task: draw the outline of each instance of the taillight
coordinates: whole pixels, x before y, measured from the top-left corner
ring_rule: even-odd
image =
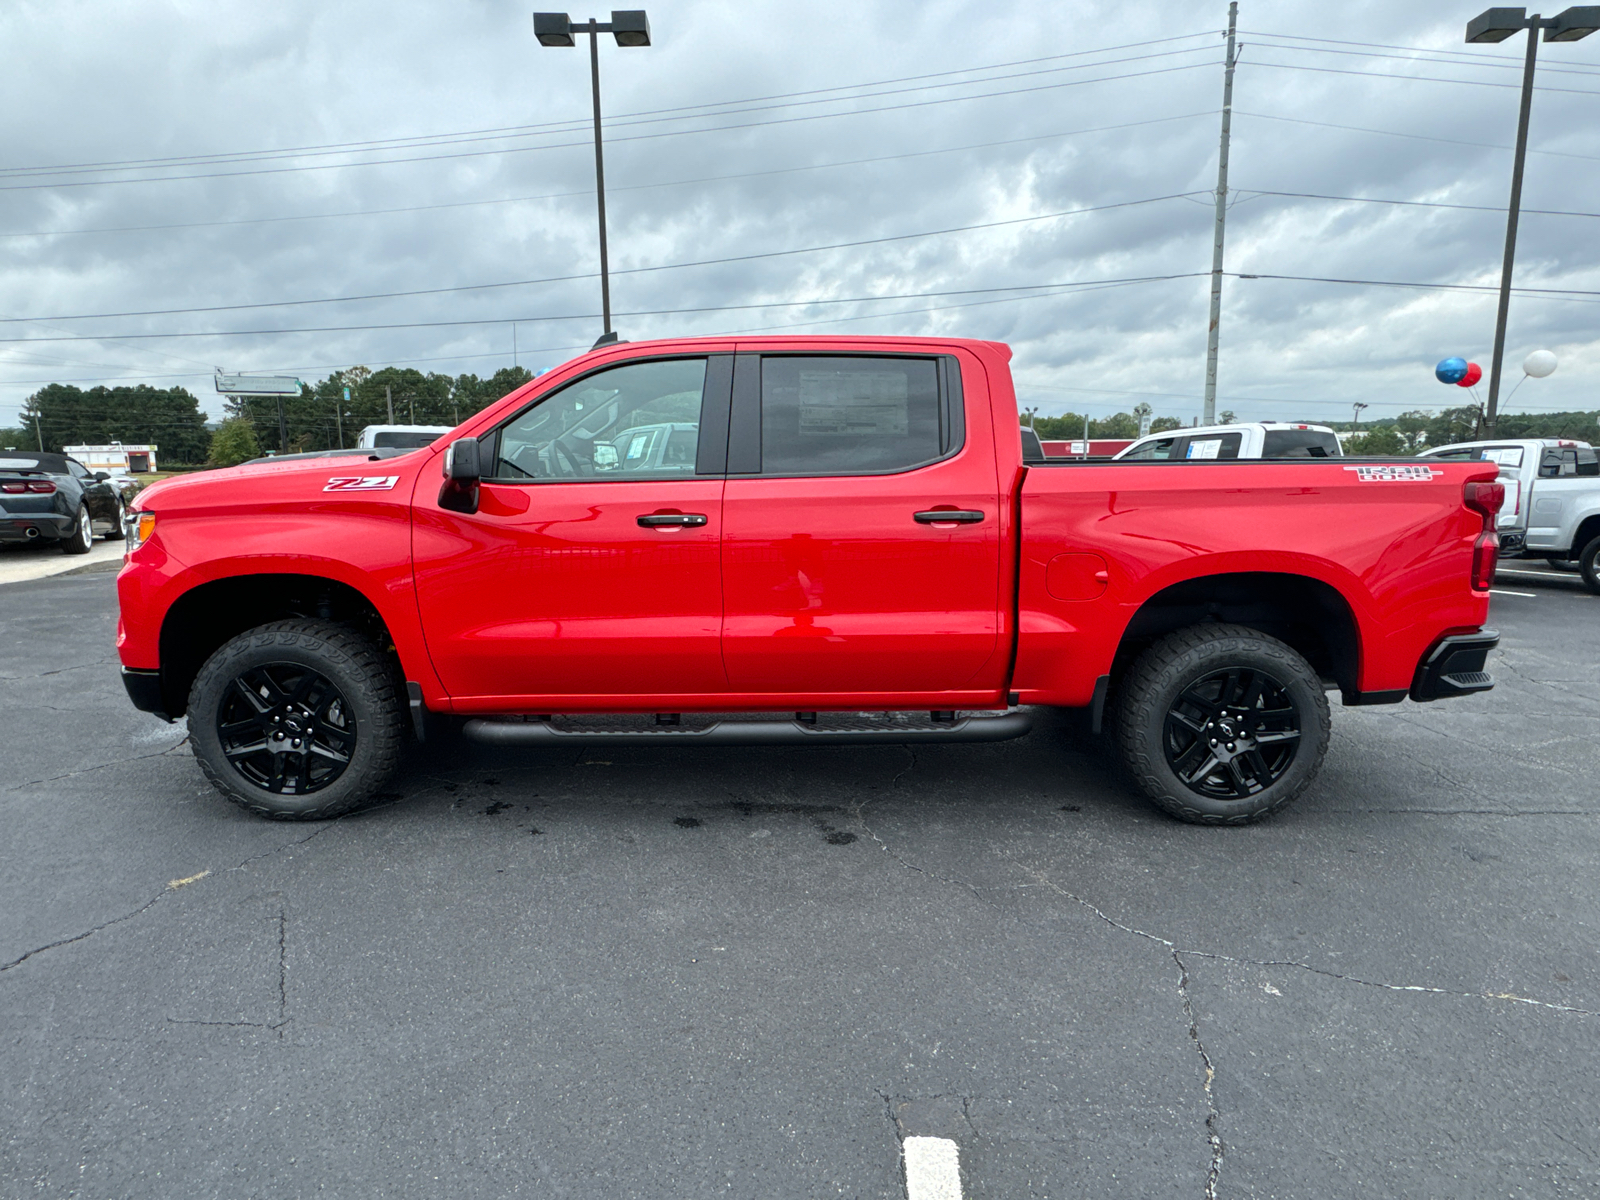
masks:
[[[1464,484],[1463,501],[1467,508],[1483,516],[1483,529],[1476,538],[1473,550],[1471,577],[1473,590],[1488,591],[1494,580],[1499,548],[1499,538],[1495,528],[1496,518],[1505,500],[1505,486],[1499,481],[1471,481]]]
[[[1463,498],[1465,505],[1485,518],[1486,527],[1492,524],[1493,520],[1503,506],[1505,498],[1505,485],[1498,481],[1473,481],[1465,483]]]
[[[1475,590],[1487,592],[1493,583],[1496,569],[1499,544],[1498,532],[1487,530],[1479,534],[1474,546],[1472,566],[1472,585]]]
[[[53,482],[46,480],[36,480],[32,481],[21,481],[7,482],[0,486],[0,490],[10,494],[34,493],[39,494],[53,494],[57,489]]]

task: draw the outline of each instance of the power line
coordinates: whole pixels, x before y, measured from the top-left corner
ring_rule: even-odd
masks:
[[[84,320],[223,312],[405,298],[595,279],[594,272],[563,276],[358,295],[210,306],[33,317],[0,317],[0,324],[30,323],[37,321]],[[1022,217],[870,239],[669,264],[613,270],[615,276],[782,257],[1003,227],[1154,203],[1201,193],[1188,192]]]
[[[440,145],[483,138],[527,136],[574,131],[587,127],[588,117],[539,125],[505,126],[437,134],[415,135],[249,151],[220,152],[159,158],[77,163],[0,169],[0,176],[57,173],[82,170],[131,169],[169,165],[192,165],[327,153],[349,153],[363,150],[402,149],[423,145]],[[674,114],[714,116],[727,114],[694,112],[699,110],[783,100],[892,85],[1115,52],[1207,36],[1210,30],[1191,34],[965,68],[777,94],[615,114],[607,123]],[[959,86],[964,83],[993,82],[979,79],[935,86]],[[1093,63],[1070,69],[1085,69],[1112,63]],[[1163,52],[1168,54],[1187,53],[1191,50]]]
[[[1263,36],[1287,40],[1391,50],[1403,50],[1465,60],[1461,65],[1485,65],[1519,67],[1519,63],[1514,57],[1478,52],[1321,38],[1265,31],[1252,30],[1248,32],[1250,36]],[[1600,74],[1572,67],[1551,67],[1564,73]]]
[[[1467,61],[1451,59],[1420,59],[1412,56],[1381,53],[1374,50],[1342,50],[1316,46],[1267,43],[1255,43],[1262,47],[1308,53],[1315,53],[1386,59],[1425,65],[1472,66],[1512,70],[1522,70],[1522,64],[1513,60],[1481,55],[1466,56]],[[1592,78],[1600,77],[1600,72],[1570,67],[1552,66],[1546,69],[1551,73],[1571,74]],[[1256,33],[1251,35],[1276,38],[1282,35]],[[1450,53],[1435,51],[1426,51],[1425,53]]]
[[[1313,282],[1413,289],[1482,292],[1498,293],[1499,285],[1481,285],[1344,278],[1283,274],[1227,272],[1236,278]],[[1579,300],[1588,297],[1600,297],[1600,290],[1548,288],[1532,288],[1520,285],[1512,288],[1513,292],[1534,297],[1544,296],[1554,298]]]
[[[1486,80],[1450,79],[1432,76],[1399,75],[1383,72],[1360,71],[1340,68],[1310,66],[1305,64],[1277,63],[1266,60],[1255,59],[1252,65],[1258,67],[1346,75],[1404,81],[1423,81],[1505,89],[1520,90],[1521,84],[1495,82]],[[1562,88],[1536,85],[1534,90],[1555,93],[1600,96],[1600,91],[1585,89]]]
[[[1504,214],[1507,209],[1503,206],[1466,204],[1428,201],[1277,191],[1252,188],[1239,188],[1239,192],[1253,195],[1404,206],[1435,208]],[[1600,212],[1532,209],[1524,207],[1520,210],[1523,215],[1531,214],[1587,218],[1600,218]]]
[[[808,100],[800,100],[700,113],[669,109],[656,111],[682,115],[614,117],[607,123],[612,129],[711,117],[721,117],[906,94],[919,91],[984,84],[1057,73],[1091,69],[1195,53],[1208,47],[1191,47],[1092,63],[1076,64],[975,79]],[[372,146],[370,153],[391,149],[413,149],[580,132],[583,122],[567,122],[542,128],[530,127],[523,133],[491,133],[481,136],[453,136],[431,140],[420,139],[403,146]],[[310,152],[264,152],[255,156],[214,156],[208,161],[177,162],[173,165],[229,165],[369,152],[358,148]],[[139,166],[86,166],[44,169],[20,168],[0,169],[0,178],[28,178],[43,175],[76,174],[145,169]]]
[[[864,303],[880,300],[999,292],[1043,292],[1049,289],[1078,288],[1146,282],[1192,277],[1194,272],[1097,280],[1061,282],[1000,287],[840,298],[821,298],[799,301],[780,301],[622,312],[617,316],[646,316],[683,315],[711,312],[793,307],[838,303]],[[425,321],[317,327],[121,334],[115,336],[123,340],[371,331],[533,323],[598,319],[596,313],[567,313],[569,314]],[[110,335],[85,334],[35,338],[0,338],[0,344],[29,344],[112,340]]]
[[[689,129],[608,137],[608,144],[756,128],[835,118],[867,115],[983,99],[1026,94],[1172,73],[1213,65],[1203,62],[1142,71],[961,96],[948,97],[884,106]],[[424,162],[591,146],[592,142],[585,140],[563,143],[386,159],[349,163],[319,164],[237,171],[114,179],[0,185],[0,191],[42,190],[256,176]]]
[[[1234,108],[1235,115],[1345,131],[1397,137],[1471,147],[1475,149],[1510,150],[1514,147],[1502,144],[1451,138],[1400,131],[1360,127],[1250,111]],[[1600,156],[1588,155],[1559,151],[1538,149],[1530,147],[1527,152],[1586,161],[1600,161]]]
[[[700,184],[863,165],[1021,144],[1056,138],[1091,134],[1214,115],[1214,110],[1130,122],[906,153],[715,176],[608,187],[608,193]],[[528,202],[593,195],[592,187],[573,191],[514,197],[327,213],[295,214],[254,218],[85,229],[0,233],[0,238],[48,237],[91,234],[158,231],[395,214]]]

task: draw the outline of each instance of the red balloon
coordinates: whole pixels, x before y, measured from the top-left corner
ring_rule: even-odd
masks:
[[[1466,373],[1456,385],[1460,387],[1472,387],[1481,380],[1483,372],[1480,365],[1469,361]]]

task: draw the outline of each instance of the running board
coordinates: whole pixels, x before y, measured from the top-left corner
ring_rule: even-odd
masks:
[[[503,719],[477,718],[466,721],[463,733],[470,739],[484,744],[530,746],[591,743],[660,745],[678,742],[717,745],[853,745],[996,742],[1020,737],[1031,731],[1032,713],[1015,710],[1000,714],[930,721],[925,716],[919,724],[897,727],[886,721],[854,721],[851,728],[818,727],[812,713],[809,720],[721,719],[697,729],[662,723],[652,728],[561,728],[546,719]]]

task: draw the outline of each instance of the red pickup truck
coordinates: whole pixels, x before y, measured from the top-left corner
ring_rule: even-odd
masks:
[[[1432,700],[1490,688],[1483,664],[1498,635],[1485,629],[1501,492],[1494,463],[1342,460],[1024,464],[1006,345],[958,339],[793,337],[677,340],[600,346],[505,397],[432,446],[398,456],[291,459],[167,480],[142,493],[129,516],[117,644],[132,702],[166,719],[186,714],[198,762],[224,795],[267,818],[327,818],[366,803],[398,769],[406,743],[451,717],[476,741],[537,747],[589,741],[826,744],[1000,740],[1028,732],[1034,706],[1078,707],[1111,727],[1135,782],[1163,809],[1189,822],[1242,824],[1282,808],[1314,778],[1329,742],[1329,689],[1350,705]]]

